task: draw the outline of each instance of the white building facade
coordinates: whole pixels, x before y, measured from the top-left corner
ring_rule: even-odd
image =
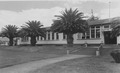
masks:
[[[88,32],[84,33],[77,33],[73,35],[74,40],[74,44],[86,44],[84,43],[91,44],[102,44],[100,43],[107,44],[120,44],[120,36],[111,38],[110,35],[111,37],[111,29],[112,31],[111,25],[112,25],[111,23],[113,19],[109,20],[110,19],[104,19],[102,20],[90,21],[89,20],[88,25],[90,25],[90,28]],[[37,45],[52,44],[67,44],[66,38],[68,37],[64,34],[62,33],[54,33],[50,31],[49,32],[50,27],[45,28],[49,31],[46,33],[46,37],[44,38],[40,36],[35,39],[37,39],[37,43],[36,43]],[[28,37],[23,37],[25,38],[20,38],[19,43],[20,45],[29,44],[30,44],[30,38]]]

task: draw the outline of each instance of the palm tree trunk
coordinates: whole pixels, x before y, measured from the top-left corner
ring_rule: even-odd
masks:
[[[72,47],[73,45],[73,34],[67,34],[67,43],[68,47]]]
[[[9,40],[9,46],[13,46],[13,38],[10,37]]]
[[[31,40],[30,43],[31,41],[31,46],[35,46],[36,44],[36,36],[31,36]]]

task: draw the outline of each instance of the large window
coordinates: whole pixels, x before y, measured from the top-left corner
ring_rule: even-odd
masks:
[[[87,31],[86,34],[86,39],[90,39],[90,31]]]
[[[41,37],[40,37],[42,41],[43,39],[42,35]]]
[[[89,39],[96,38],[100,38],[100,26],[91,26],[91,29],[85,33],[82,33],[81,37],[82,35],[82,39]],[[78,38],[80,38],[80,34],[79,33]]]
[[[96,38],[100,38],[100,26],[96,26]]]
[[[59,38],[59,34],[57,32],[56,34],[56,40],[60,39]]]
[[[37,38],[38,42],[40,40],[38,35]]]
[[[90,32],[88,30],[86,33],[82,33],[82,39],[90,39]]]
[[[63,39],[67,39],[67,35],[63,33]]]
[[[48,40],[50,40],[50,32],[48,32]]]
[[[82,33],[82,39],[85,39],[86,35],[85,37],[85,33]]]
[[[44,40],[46,40],[46,36],[45,35]]]
[[[95,38],[95,26],[91,26],[91,38]]]
[[[54,33],[52,31],[52,40],[54,40]]]

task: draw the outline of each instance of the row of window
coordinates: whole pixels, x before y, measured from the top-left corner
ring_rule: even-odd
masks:
[[[100,33],[101,35],[100,30],[100,26],[91,26],[89,30],[90,31],[86,31],[88,32],[81,34],[83,33],[78,33],[77,36],[78,39],[89,39],[96,38],[100,38]],[[37,37],[37,40],[59,40],[59,34],[58,33],[48,32],[47,31],[46,37],[40,37],[42,36]],[[23,43],[24,41],[28,41],[28,37],[23,37],[25,38],[22,38]],[[66,39],[67,37],[67,35],[63,34],[63,39]]]
[[[59,34],[58,33],[54,33],[52,32],[51,36],[49,31],[48,33],[47,31],[46,37],[42,37],[40,36],[36,38],[38,41],[41,40],[59,40]],[[28,41],[30,39],[27,37],[23,37],[21,41],[24,42]],[[63,39],[66,39],[67,37],[67,35],[63,34]],[[55,37],[56,35],[56,39]],[[51,39],[51,37],[52,37],[52,38]]]
[[[47,32],[46,36],[44,37],[40,37],[42,36],[37,37],[37,40],[55,40],[55,34],[56,36],[56,40],[60,39],[59,38],[59,34],[57,33],[53,33],[53,31],[51,35],[50,36],[50,32]],[[49,37],[52,36],[52,38]]]
[[[29,37],[24,37],[20,40],[23,42],[27,42],[29,39]]]

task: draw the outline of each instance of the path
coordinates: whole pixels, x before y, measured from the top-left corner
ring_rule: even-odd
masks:
[[[76,58],[89,57],[88,55],[66,55],[66,56],[55,58],[48,59],[44,60],[36,61],[31,62],[18,65],[17,65],[10,67],[0,69],[0,73],[29,73],[29,72],[40,68],[47,65],[58,62],[66,60],[75,59]]]

